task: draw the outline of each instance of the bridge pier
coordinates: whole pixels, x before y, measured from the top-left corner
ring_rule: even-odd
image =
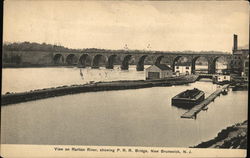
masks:
[[[191,68],[191,74],[195,74],[195,62],[192,61],[191,65],[192,63]]]
[[[215,71],[216,67],[215,69],[215,63],[210,63],[208,66],[208,73],[211,74],[215,74],[216,70]]]
[[[128,70],[129,66],[127,65],[121,65],[121,70]]]
[[[173,63],[172,66],[172,71],[175,72],[175,63]]]
[[[79,63],[77,65],[78,68],[85,68],[87,66]]]
[[[137,65],[136,70],[139,71],[144,71],[144,65]]]
[[[111,64],[105,66],[107,67],[104,68],[109,69],[113,69],[114,67],[114,65],[109,65]]]

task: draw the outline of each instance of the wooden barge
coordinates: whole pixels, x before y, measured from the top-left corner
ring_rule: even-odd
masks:
[[[187,90],[185,91],[180,93],[174,97],[172,99],[172,105],[177,106],[179,106],[185,108],[189,108],[193,107],[193,106],[198,104],[204,100],[205,98],[205,93],[202,91],[196,88],[193,89],[189,90]]]

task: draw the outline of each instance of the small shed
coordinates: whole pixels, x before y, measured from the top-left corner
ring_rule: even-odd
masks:
[[[169,66],[162,64],[159,64],[155,65],[151,65],[150,67],[146,68],[146,79],[160,79],[168,77],[171,77],[173,74],[172,70]]]
[[[213,82],[218,83],[222,82],[226,82],[229,81],[227,82],[231,81],[231,79],[230,75],[226,75],[218,74],[217,75],[213,75]]]

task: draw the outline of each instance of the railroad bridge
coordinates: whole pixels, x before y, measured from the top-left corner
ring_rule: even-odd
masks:
[[[144,71],[144,65],[148,65],[157,64],[163,63],[169,65],[173,68],[173,72],[176,64],[178,60],[182,57],[186,57],[191,65],[192,73],[196,72],[195,71],[195,63],[198,58],[203,57],[207,60],[208,64],[208,73],[215,73],[216,69],[216,61],[222,57],[226,60],[229,65],[232,59],[232,55],[225,53],[216,53],[218,54],[210,53],[198,52],[194,53],[178,52],[160,52],[126,51],[122,50],[122,51],[98,52],[83,52],[79,53],[59,52],[53,52],[53,59],[54,65],[73,65],[81,67],[90,67],[94,68],[105,67],[108,69],[113,69],[114,65],[120,65],[122,70],[127,70],[129,67],[129,65],[136,65],[137,71]]]

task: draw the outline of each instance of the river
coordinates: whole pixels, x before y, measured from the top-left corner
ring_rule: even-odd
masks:
[[[59,67],[35,68],[6,68],[2,69],[2,94],[5,94],[7,92],[23,92],[38,89],[48,88],[62,86],[66,85],[83,84],[93,81],[97,82],[100,81],[106,81],[129,80],[145,80],[145,71],[136,71],[136,65],[130,65],[129,70],[121,70],[119,65],[115,65],[113,69],[105,69],[103,66],[99,69],[92,69],[89,67],[85,68],[69,67],[63,67],[57,68]],[[197,65],[196,68],[197,70],[202,69],[207,69],[207,66]],[[151,65],[144,65],[145,69]],[[224,68],[223,65],[219,68]],[[82,76],[79,74],[82,73]]]
[[[203,141],[206,141],[215,137],[220,130],[235,123],[241,122],[247,119],[247,105],[248,95],[247,91],[239,91],[235,92],[231,91],[225,96],[221,96],[209,105],[207,111],[201,111],[197,116],[196,120],[179,118],[186,110],[175,107],[171,105],[171,98],[178,93],[187,89],[196,87],[204,91],[207,96],[217,88],[208,80],[203,80],[188,85],[184,85],[168,87],[158,87],[128,90],[100,92],[84,93],[51,98],[10,105],[1,107],[1,143],[6,144],[30,144],[53,145],[57,144],[66,145],[83,145],[128,146],[185,147],[196,145]],[[16,80],[16,85],[8,85],[16,91],[26,91],[32,85],[37,89],[34,85],[39,85],[39,89],[48,86],[55,86],[59,79],[64,80],[69,79],[68,84],[74,84],[83,82],[79,74],[79,69],[75,68],[48,68],[29,68],[34,74],[25,75],[27,69],[8,69],[8,71],[15,71],[21,75]],[[123,79],[144,79],[144,72],[138,72],[132,69],[128,71],[108,70],[89,70],[97,79],[99,75],[112,76],[117,78],[124,77]],[[11,88],[5,86],[8,79],[4,79],[5,90],[11,91]],[[115,72],[118,76],[109,74],[108,71]],[[53,73],[46,70],[55,70],[59,71]],[[21,78],[24,80],[26,75],[26,81],[17,81]],[[43,81],[52,81],[43,85]],[[111,80],[111,77],[107,77],[106,80]],[[6,72],[3,73],[6,78]],[[59,84],[67,84],[63,82]]]
[[[56,87],[66,85],[80,84],[84,84],[94,80],[96,82],[101,81],[105,81],[128,80],[145,80],[145,71],[136,71],[136,67],[132,65],[129,70],[120,70],[120,66],[115,66],[114,69],[105,69],[103,66],[99,69],[92,69],[89,67],[80,69],[76,67],[69,68],[71,67],[63,67],[57,68],[59,67],[35,68],[7,68],[3,69],[3,79],[2,94],[5,94],[7,92],[22,92],[37,89]],[[144,66],[148,68],[148,65]],[[82,73],[82,76],[79,74]]]

